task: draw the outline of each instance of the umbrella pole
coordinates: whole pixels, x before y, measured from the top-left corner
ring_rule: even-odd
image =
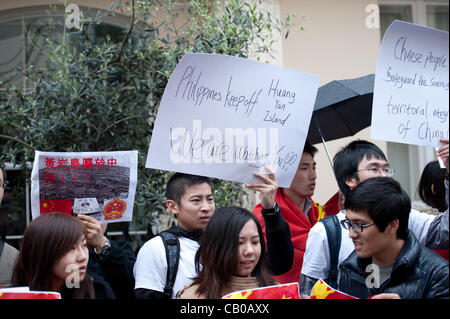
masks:
[[[326,151],[328,159],[329,159],[330,164],[334,171],[334,166],[330,156],[329,151],[326,144],[322,133],[317,119],[316,116],[313,115],[314,121],[320,135],[322,140],[322,142]]]

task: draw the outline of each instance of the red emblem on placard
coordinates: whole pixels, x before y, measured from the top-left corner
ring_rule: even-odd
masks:
[[[104,207],[102,212],[105,218],[105,220],[112,220],[121,218],[126,209],[127,206],[125,201],[121,200],[114,200],[110,202]]]

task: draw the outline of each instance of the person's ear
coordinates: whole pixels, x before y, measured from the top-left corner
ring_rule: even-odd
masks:
[[[166,202],[166,206],[169,212],[170,212],[176,216],[178,215],[179,208],[176,202],[172,200],[167,200]]]
[[[387,229],[390,234],[392,234],[396,235],[397,231],[399,227],[399,220],[397,219],[395,219],[388,224]]]
[[[431,190],[434,196],[435,195],[436,195],[434,184],[431,185]]]
[[[354,177],[348,177],[350,178],[346,178],[345,182],[350,189],[351,189],[355,188],[358,184],[358,182],[356,178]]]

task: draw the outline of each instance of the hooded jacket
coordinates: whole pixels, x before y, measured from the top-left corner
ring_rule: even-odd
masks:
[[[379,288],[368,288],[366,285],[366,278],[370,273],[365,272],[366,267],[371,263],[372,258],[359,258],[355,250],[340,266],[340,272],[338,285],[338,289],[357,298],[367,298],[380,293],[396,293],[403,299],[449,299],[449,263],[444,259],[425,247],[421,247],[413,234],[409,232],[408,236],[394,263],[390,278],[381,284]]]

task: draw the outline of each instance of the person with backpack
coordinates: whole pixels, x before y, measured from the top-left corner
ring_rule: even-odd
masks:
[[[166,205],[169,211],[176,216],[178,224],[161,233],[148,241],[139,250],[136,262],[134,266],[135,292],[137,299],[160,299],[175,298],[176,294],[198,274],[195,268],[195,255],[199,247],[198,241],[203,231],[214,213],[215,207],[211,181],[206,177],[179,173],[175,173],[168,181],[166,189]],[[288,224],[281,217],[279,207],[274,200],[277,185],[274,174],[270,171],[268,177],[254,173],[262,182],[248,185],[249,188],[258,191],[261,199],[264,204],[263,213],[267,221],[269,232],[267,243],[268,248],[267,257],[267,266],[272,273],[279,274],[286,272],[291,268],[293,260],[293,248]]]
[[[341,227],[341,221],[346,218],[346,211],[342,210],[334,216],[330,216],[317,223],[311,229],[308,236],[302,269],[299,280],[300,295],[309,295],[314,284],[321,278],[333,287],[337,288],[339,266],[353,251],[354,247],[347,230]],[[334,157],[334,172],[340,190],[344,196],[361,182],[367,179],[379,176],[392,177],[394,172],[388,162],[384,153],[373,143],[362,140],[357,140],[351,142],[340,150]],[[425,246],[430,237],[443,237],[436,234],[448,234],[448,223],[435,223],[435,216],[419,212],[413,209],[410,213],[408,226],[410,231],[415,235],[420,245]],[[448,162],[448,141],[440,150],[447,148],[447,164]]]

